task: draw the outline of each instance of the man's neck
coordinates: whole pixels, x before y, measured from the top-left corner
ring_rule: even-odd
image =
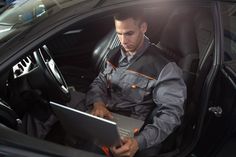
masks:
[[[136,54],[136,51],[132,52],[131,51],[127,51],[126,54],[128,56],[132,56]]]

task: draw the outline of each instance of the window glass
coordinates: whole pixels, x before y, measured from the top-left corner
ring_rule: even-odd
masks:
[[[227,61],[236,60],[236,3],[232,4],[233,3],[222,3],[221,8],[222,19],[223,23],[224,35],[224,60]]]
[[[13,37],[34,25],[40,21],[48,17],[53,15],[62,10],[66,8],[83,2],[87,0],[9,0],[7,1],[6,1],[4,6],[0,8],[0,44],[5,42],[12,38]]]

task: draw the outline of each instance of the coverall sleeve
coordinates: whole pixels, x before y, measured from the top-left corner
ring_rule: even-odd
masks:
[[[107,65],[106,66],[104,71],[99,73],[99,74],[90,85],[90,88],[88,92],[87,91],[86,100],[86,104],[87,106],[91,105],[96,102],[101,101],[105,103],[106,105],[107,101],[107,81],[106,77],[108,69],[109,69]]]
[[[181,124],[181,117],[183,116],[184,112],[183,106],[187,95],[186,86],[182,77],[182,71],[175,63],[171,62],[166,65],[162,70],[157,80],[157,83],[153,91],[153,100],[157,106],[157,110],[153,119],[153,124],[147,124],[144,128],[136,138],[139,144],[139,149],[141,150],[156,145],[160,143],[170,135],[176,127]]]

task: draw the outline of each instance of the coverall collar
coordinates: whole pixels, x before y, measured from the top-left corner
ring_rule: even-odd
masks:
[[[119,61],[119,64],[125,60],[127,56],[128,63],[129,62],[130,64],[132,60],[133,61],[136,57],[137,58],[142,55],[149,46],[150,45],[150,41],[148,37],[144,36],[144,41],[142,46],[135,52],[131,54],[132,53],[127,54],[127,52],[125,52],[121,47],[121,57]]]

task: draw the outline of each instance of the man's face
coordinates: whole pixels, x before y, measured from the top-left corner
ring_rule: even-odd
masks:
[[[147,24],[143,22],[142,24],[138,24],[140,23],[131,18],[128,18],[128,19],[120,21],[119,20],[115,20],[115,25],[116,31],[120,40],[121,44],[125,50],[125,51],[130,52],[134,52],[142,46],[144,37],[144,33],[146,32],[147,28]]]

